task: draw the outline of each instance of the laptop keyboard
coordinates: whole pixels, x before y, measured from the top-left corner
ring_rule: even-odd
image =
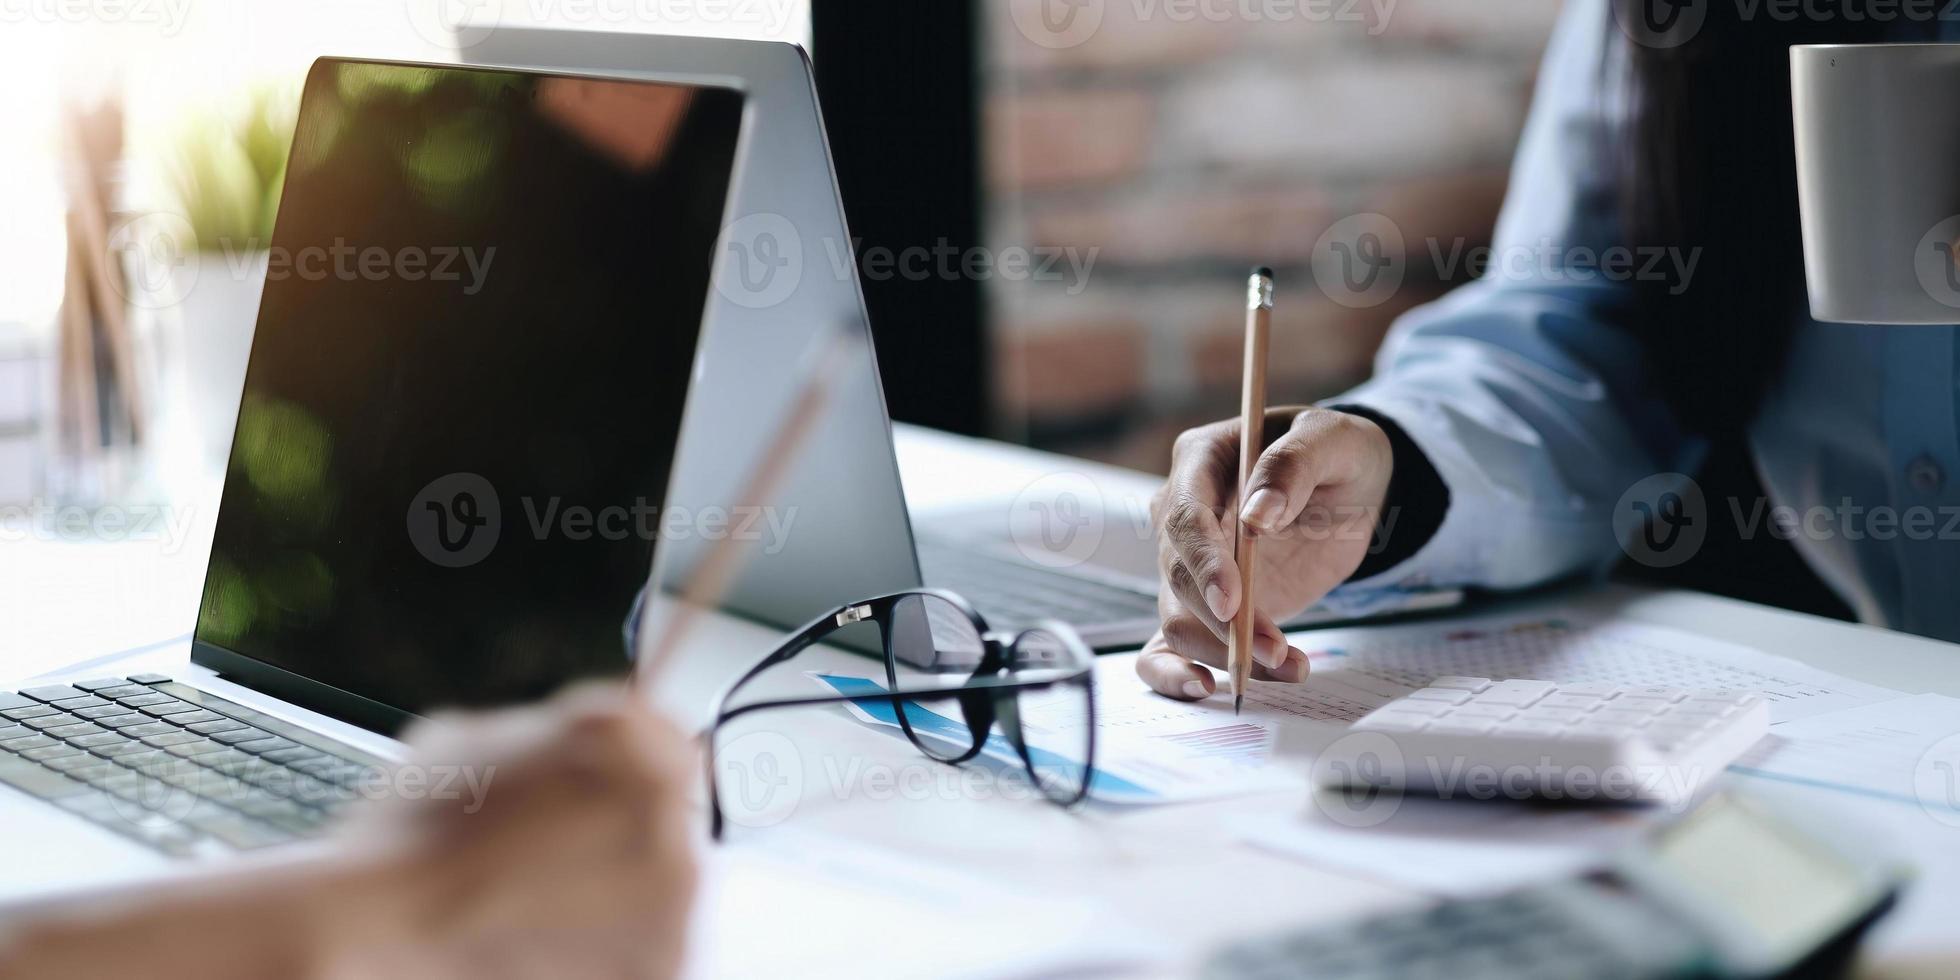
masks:
[[[1079,627],[1156,619],[1157,613],[1154,597],[1057,571],[943,544],[920,541],[919,555],[926,583],[961,594],[999,629],[1023,628],[1043,619],[1056,619]]]
[[[0,782],[174,856],[257,848],[314,835],[340,806],[355,798],[359,784],[384,761],[259,711],[214,696],[159,674],[135,675],[0,693]]]

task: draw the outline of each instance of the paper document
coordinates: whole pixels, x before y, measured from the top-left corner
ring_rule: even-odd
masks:
[[[1293,639],[1310,657],[1314,673],[1305,686],[1323,699],[1378,703],[1424,686],[1433,678],[1447,675],[1534,679],[1563,683],[1592,683],[1756,692],[1769,701],[1773,724],[1899,697],[1900,692],[1844,678],[1748,647],[1669,628],[1629,622],[1571,623],[1560,620],[1535,620],[1473,628],[1447,627],[1411,630],[1337,630],[1303,634]],[[1364,710],[1335,705],[1323,709],[1326,717],[1351,720]],[[1267,695],[1300,699],[1298,690]]]
[[[1278,718],[1252,712],[1236,718],[1224,698],[1194,705],[1157,696],[1135,676],[1134,655],[1097,659],[1097,723],[1095,771],[1090,786],[1091,798],[1108,803],[1145,804],[1208,799],[1281,789],[1298,789],[1306,786],[1307,767],[1297,759],[1280,765],[1274,762],[1280,727]],[[1081,730],[1088,720],[1078,691],[1058,688],[1022,694],[1022,725],[1038,764],[1043,752],[1080,753]],[[944,705],[933,705],[934,710],[907,708],[907,718],[921,735],[941,731],[958,741],[967,738],[965,726],[943,715]],[[886,689],[881,683],[861,677],[811,674],[820,683],[843,694],[878,693]],[[850,704],[850,712],[863,722],[898,728],[896,713],[888,703]],[[982,754],[1000,763],[1020,767],[1023,762],[998,731],[991,736]]]
[[[1130,974],[1170,952],[1093,903],[1056,900],[1010,888],[915,854],[882,850],[856,841],[779,826],[735,842],[708,849],[686,975],[691,978],[793,976],[802,979],[879,977],[984,980],[1067,975],[1097,976]]]
[[[1924,694],[1796,721],[1777,727],[1761,745],[1730,767],[1737,772],[1926,806],[1929,813],[1960,826],[1960,699],[1934,694]]]
[[[1090,795],[1105,802],[1156,803],[1220,797],[1307,785],[1308,757],[1356,719],[1444,674],[1757,692],[1769,700],[1774,723],[1898,698],[1899,692],[1842,678],[1783,657],[1673,629],[1628,622],[1578,624],[1557,620],[1530,620],[1479,627],[1359,628],[1321,631],[1294,637],[1313,661],[1313,674],[1305,684],[1252,683],[1244,716],[1234,716],[1224,693],[1198,704],[1174,701],[1154,694],[1135,675],[1135,655],[1100,657],[1097,662],[1097,770]],[[1069,751],[1085,722],[1079,697],[1060,688],[1023,696],[1024,724],[1036,751]],[[841,693],[879,693],[883,684],[860,677],[811,675]],[[898,727],[891,706],[869,703],[850,707],[861,722]],[[996,734],[983,753],[1002,764],[1021,765],[1012,748]],[[955,738],[967,738],[964,726],[941,716],[933,723]]]
[[[1350,806],[1340,791],[1321,791],[1298,812],[1250,814],[1231,823],[1231,829],[1246,843],[1320,866],[1438,894],[1460,896],[1487,894],[1596,869],[1619,851],[1674,817],[1660,808],[1550,808],[1509,801],[1450,801],[1418,796],[1381,796]]]

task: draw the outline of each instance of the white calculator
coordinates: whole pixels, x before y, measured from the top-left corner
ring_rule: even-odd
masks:
[[[1581,802],[1682,804],[1713,782],[1729,764],[1768,732],[1768,705],[1761,696],[1746,691],[1681,689],[1447,676],[1369,713],[1315,760],[1315,781],[1323,787],[1369,788],[1473,799],[1545,799]]]

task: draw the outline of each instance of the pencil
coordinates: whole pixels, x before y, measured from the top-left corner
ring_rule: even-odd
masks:
[[[1271,315],[1274,299],[1274,275],[1268,267],[1254,270],[1248,282],[1246,332],[1242,386],[1240,454],[1235,507],[1242,508],[1255,464],[1262,453],[1266,394],[1266,377]],[[1236,521],[1235,561],[1241,574],[1240,605],[1230,625],[1228,648],[1228,668],[1234,699],[1234,714],[1240,714],[1251,669],[1256,617],[1254,572],[1256,563],[1256,539],[1243,521]]]
[[[851,368],[850,356],[855,352],[856,333],[840,325],[817,342],[817,347],[805,370],[805,380],[736,499],[734,514],[769,506],[792,466],[824,417],[838,376]],[[633,682],[642,690],[650,690],[687,637],[699,612],[719,606],[742,569],[745,557],[737,535],[725,535],[712,545],[689,572],[671,612],[663,617],[658,631],[636,656]]]

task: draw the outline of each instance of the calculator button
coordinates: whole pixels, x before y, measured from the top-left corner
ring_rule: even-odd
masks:
[[[1589,719],[1604,724],[1618,724],[1632,726],[1642,726],[1651,722],[1655,717],[1651,712],[1639,710],[1619,709],[1605,709],[1592,714]]]
[[[1662,687],[1645,687],[1641,688],[1628,688],[1621,693],[1621,700],[1656,701],[1662,703],[1672,703],[1685,700],[1688,695],[1686,691]]]
[[[1524,720],[1566,724],[1576,723],[1588,717],[1588,713],[1577,709],[1537,705],[1520,712],[1519,719]]]
[[[1740,698],[1752,696],[1750,692],[1739,689],[1705,689],[1689,692],[1689,700],[1708,700],[1732,702]]]
[[[1435,688],[1427,688],[1410,693],[1407,697],[1413,700],[1443,702],[1449,704],[1461,704],[1471,699],[1471,693],[1462,690]]]
[[[1584,711],[1591,711],[1609,704],[1603,698],[1569,694],[1562,691],[1549,695],[1538,702],[1539,706],[1569,708]]]
[[[1440,715],[1453,709],[1448,702],[1436,701],[1401,699],[1387,704],[1376,710],[1399,712],[1429,716]]]
[[[1473,693],[1481,692],[1492,685],[1492,681],[1486,678],[1450,675],[1436,678],[1428,683],[1431,688],[1447,688],[1467,691]]]
[[[1663,717],[1670,718],[1709,720],[1717,720],[1733,713],[1736,709],[1729,705],[1719,702],[1706,702],[1689,701],[1671,706]]]
[[[1522,707],[1532,704],[1553,691],[1554,685],[1548,682],[1512,679],[1500,682],[1477,695],[1479,701],[1492,704],[1504,704]]]
[[[1559,686],[1558,691],[1562,694],[1590,697],[1608,700],[1618,696],[1622,689],[1618,685],[1602,683],[1586,683],[1563,685]]]

